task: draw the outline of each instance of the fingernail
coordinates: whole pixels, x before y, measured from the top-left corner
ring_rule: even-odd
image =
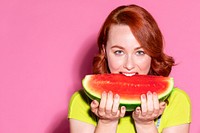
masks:
[[[119,95],[117,94],[115,94],[114,97],[115,99],[119,99]]]
[[[136,112],[139,112],[140,109],[138,108],[136,108]]]
[[[96,104],[96,101],[94,100],[93,99],[92,104]]]
[[[163,102],[162,101],[161,106],[165,107],[167,105],[165,104],[167,103]]]
[[[102,95],[106,95],[106,92],[104,91],[103,90]]]
[[[164,103],[163,106],[166,106],[166,103]]]
[[[151,96],[149,95],[151,95],[153,94],[149,91],[148,90],[147,95]]]
[[[110,91],[109,90],[108,95],[112,95],[112,91]]]
[[[157,96],[157,93],[155,92],[152,93],[154,94],[152,95]]]
[[[121,107],[123,111],[124,110],[127,108],[124,106]]]
[[[143,99],[147,98],[146,97],[145,94],[142,94],[141,97]]]

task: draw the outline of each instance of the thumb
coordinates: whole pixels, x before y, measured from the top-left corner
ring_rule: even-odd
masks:
[[[165,102],[161,102],[160,105],[159,115],[161,115],[163,113],[166,106],[166,103]]]
[[[95,113],[96,113],[98,109],[99,103],[97,100],[93,100],[90,105],[91,109],[92,112]]]

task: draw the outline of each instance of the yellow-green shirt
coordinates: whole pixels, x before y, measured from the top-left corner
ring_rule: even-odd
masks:
[[[169,127],[192,122],[191,121],[191,105],[190,100],[188,96],[184,91],[177,88],[174,88],[171,94],[168,98],[168,104],[165,109],[161,117],[156,120],[155,119],[155,123],[158,128],[159,133],[161,133],[163,129]],[[90,100],[85,94],[82,89],[73,94],[70,101],[68,114],[68,118],[76,119],[77,120],[91,124],[95,126],[97,125],[97,120],[95,116],[90,110]],[[117,129],[117,133],[135,133],[135,129],[134,126],[133,121],[130,114],[130,116],[126,116],[120,119],[119,122]]]

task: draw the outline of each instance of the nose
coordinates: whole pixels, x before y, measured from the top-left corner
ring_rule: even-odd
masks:
[[[128,55],[124,63],[123,67],[129,71],[133,69],[135,66],[134,60],[132,56],[129,55],[129,57]]]

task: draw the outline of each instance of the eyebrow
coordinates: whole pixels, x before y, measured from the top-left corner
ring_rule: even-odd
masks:
[[[124,47],[117,45],[115,45],[110,48],[114,48],[125,49]],[[133,49],[135,50],[142,49],[141,45],[140,47],[137,47]]]
[[[115,45],[110,48],[115,48],[124,49],[124,47],[117,45]]]

